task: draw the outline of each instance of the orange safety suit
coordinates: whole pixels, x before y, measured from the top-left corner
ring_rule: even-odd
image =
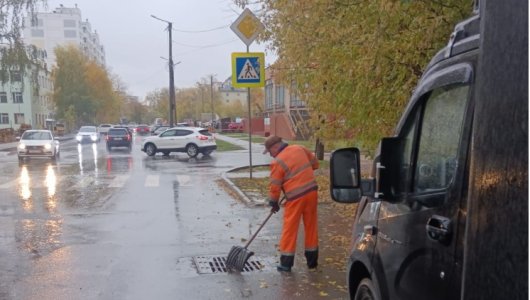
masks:
[[[296,247],[297,235],[301,218],[304,224],[305,241],[305,254],[309,268],[315,268],[317,263],[318,255],[318,235],[317,210],[318,188],[313,171],[319,168],[319,163],[314,154],[304,147],[297,145],[289,145],[285,144],[283,150],[281,147],[279,152],[271,163],[269,199],[273,201],[279,201],[281,191],[283,190],[286,200],[283,220],[284,222],[280,241],[281,265],[289,268],[293,265]]]

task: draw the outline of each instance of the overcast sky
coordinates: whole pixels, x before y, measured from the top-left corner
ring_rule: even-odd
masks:
[[[123,1],[109,0],[47,0],[49,12],[62,4],[66,7],[72,7],[76,4],[81,11],[82,17],[90,22],[93,30],[97,31],[106,54],[106,64],[112,73],[117,74],[127,86],[129,93],[143,99],[148,92],[169,86],[168,63],[160,57],[168,58],[169,54],[167,24],[152,18],[153,15],[173,23],[173,60],[180,63],[174,67],[175,88],[193,87],[202,78],[213,74],[220,82],[231,76],[231,52],[246,52],[246,46],[229,27],[243,10],[233,4],[232,0],[127,0]],[[250,47],[250,52],[265,52],[265,46],[254,42]],[[265,61],[268,66],[273,58],[270,53],[266,53]]]

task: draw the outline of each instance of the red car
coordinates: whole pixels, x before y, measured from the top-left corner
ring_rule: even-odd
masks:
[[[149,135],[150,133],[150,127],[146,125],[140,125],[135,128],[135,132],[140,135]]]
[[[243,124],[241,123],[232,122],[228,124],[228,129],[229,131],[238,132],[243,132]]]

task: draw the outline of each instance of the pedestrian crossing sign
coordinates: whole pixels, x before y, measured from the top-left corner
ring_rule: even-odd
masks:
[[[265,77],[265,56],[263,52],[259,52],[255,53],[232,53],[232,86],[237,88],[264,87]]]

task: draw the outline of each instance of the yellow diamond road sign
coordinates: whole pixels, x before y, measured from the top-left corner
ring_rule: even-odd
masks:
[[[256,17],[247,7],[230,27],[235,34],[248,46],[256,39],[260,31],[263,29],[263,25],[257,17]]]

